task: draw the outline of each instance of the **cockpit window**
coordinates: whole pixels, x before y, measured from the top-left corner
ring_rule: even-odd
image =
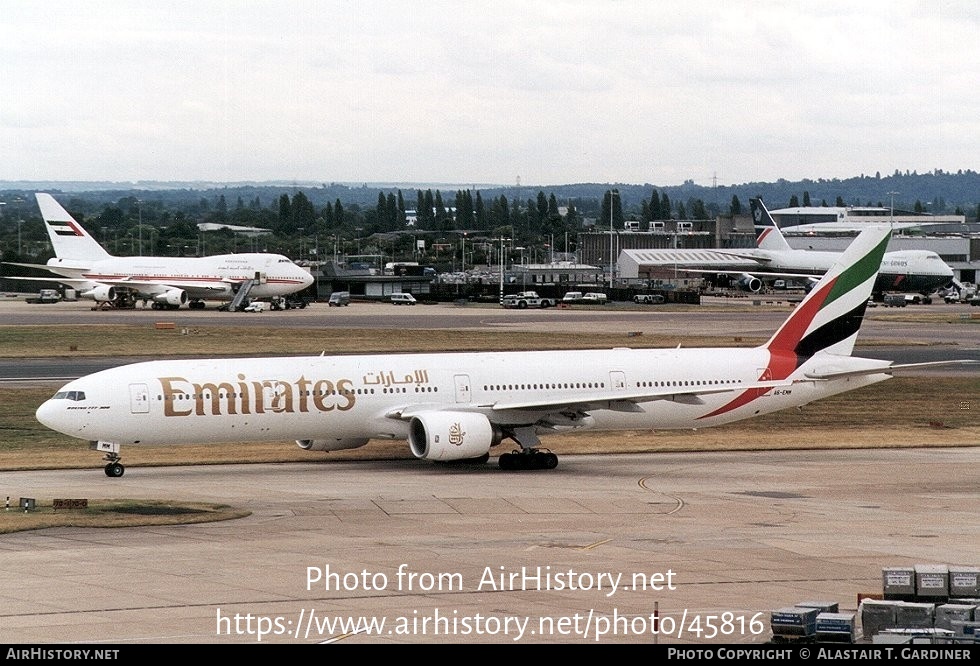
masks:
[[[75,401],[81,401],[85,400],[85,391],[60,391],[55,394],[54,399],[63,399]]]

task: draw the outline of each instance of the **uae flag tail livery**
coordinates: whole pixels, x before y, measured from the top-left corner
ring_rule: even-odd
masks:
[[[764,346],[769,352],[769,361],[758,377],[759,383],[797,378],[826,379],[851,373],[866,373],[868,366],[851,355],[891,232],[888,227],[867,230],[856,238],[819,283],[799,304],[791,315]],[[718,416],[749,403],[768,392],[769,388],[761,387],[746,390],[724,406],[701,417]]]

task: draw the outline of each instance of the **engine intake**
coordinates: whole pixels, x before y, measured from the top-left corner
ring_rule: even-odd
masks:
[[[179,306],[187,302],[187,295],[185,291],[178,289],[173,289],[164,293],[155,295],[153,298],[154,302],[163,303],[173,306]]]
[[[500,429],[492,424],[484,414],[465,412],[433,412],[413,417],[410,422],[409,433],[409,442],[412,453],[418,458],[439,461],[452,461],[476,458],[489,452],[490,448],[500,443],[502,436]]]
[[[97,302],[110,302],[116,300],[116,291],[114,287],[106,285],[100,285],[81,293],[79,296],[86,299],[91,299]]]
[[[743,273],[739,278],[737,282],[739,288],[744,291],[748,291],[754,293],[761,291],[763,284],[760,279],[752,275],[745,273]]]

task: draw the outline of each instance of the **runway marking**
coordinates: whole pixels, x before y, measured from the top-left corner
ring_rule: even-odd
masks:
[[[667,497],[668,497],[676,502],[676,506],[671,510],[662,515],[672,515],[684,508],[685,504],[683,499],[663,492],[651,489],[646,484],[647,480],[653,478],[653,475],[649,475],[638,480],[638,485],[643,489],[650,492],[656,492]]]
[[[336,636],[335,636],[320,642],[319,644],[330,644],[338,642],[342,640],[356,635],[362,633],[364,633],[365,629],[359,629],[357,630]]]
[[[611,541],[612,541],[612,538],[608,538],[579,548],[579,550],[590,550],[594,549]]]

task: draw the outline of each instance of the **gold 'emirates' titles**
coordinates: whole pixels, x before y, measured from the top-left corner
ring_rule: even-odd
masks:
[[[324,379],[314,380],[302,376],[295,381],[279,380],[246,381],[246,375],[238,374],[238,382],[215,382],[193,383],[182,377],[158,377],[162,389],[164,404],[164,415],[169,417],[239,415],[270,413],[306,413],[312,410],[326,412],[334,410],[345,411],[354,407],[356,400],[353,381],[345,378],[333,380]]]

